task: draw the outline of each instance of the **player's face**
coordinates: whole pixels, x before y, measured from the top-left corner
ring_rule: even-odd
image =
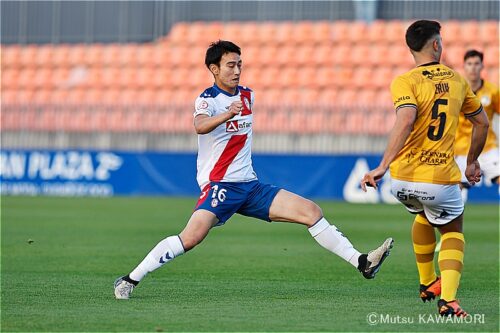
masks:
[[[215,72],[213,71],[215,78],[216,84],[222,89],[228,92],[233,93],[239,84],[242,66],[242,62],[240,56],[236,53],[227,53],[222,56],[219,66]]]
[[[483,68],[483,64],[478,56],[474,56],[476,57],[470,57],[464,61],[464,70],[466,78],[470,81],[476,81],[480,79],[480,73]]]

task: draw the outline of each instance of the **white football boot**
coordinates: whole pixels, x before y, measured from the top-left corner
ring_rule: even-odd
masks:
[[[358,269],[363,275],[367,279],[373,279],[379,270],[382,264],[386,257],[390,254],[390,250],[392,249],[394,241],[392,238],[387,238],[382,245],[366,254],[361,255],[358,260],[359,262]]]
[[[123,277],[119,277],[114,283],[114,292],[116,299],[129,299],[130,295],[134,289],[135,285],[131,283],[124,280],[123,281]]]

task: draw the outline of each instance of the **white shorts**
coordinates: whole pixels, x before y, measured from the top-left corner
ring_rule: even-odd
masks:
[[[490,182],[495,178],[500,176],[499,153],[498,149],[494,148],[482,153],[478,159],[483,176],[486,182]],[[466,166],[467,156],[463,155],[458,155],[460,156],[455,156],[455,160],[458,165],[460,169],[462,178],[461,181],[464,184],[469,184],[465,176],[465,172]]]
[[[461,215],[464,210],[464,205],[461,194],[459,184],[447,185],[434,184],[428,183],[410,182],[393,179],[391,181],[391,192],[400,202],[404,204],[409,212],[415,214],[424,212],[426,217],[432,225],[438,226],[442,226],[450,222]]]

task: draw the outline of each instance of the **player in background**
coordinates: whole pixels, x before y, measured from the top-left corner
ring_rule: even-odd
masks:
[[[453,70],[439,63],[442,52],[442,42],[440,34],[440,25],[437,21],[419,20],[410,25],[406,32],[406,42],[415,60],[416,67],[408,72],[395,78],[390,87],[396,112],[396,121],[389,137],[387,147],[380,165],[366,174],[361,181],[361,188],[366,191],[366,185],[375,187],[390,166],[391,181],[391,193],[404,205],[410,213],[416,214],[412,229],[412,238],[420,282],[420,296],[423,301],[429,301],[440,295],[438,310],[441,315],[467,316],[466,312],[462,310],[456,299],[463,263],[465,241],[462,230],[464,205],[462,199],[459,185],[461,177],[459,169],[454,160],[454,146],[459,114],[463,113],[472,123],[473,128],[465,175],[472,186],[480,180],[481,170],[477,160],[485,143],[489,125],[488,120],[479,100],[474,94],[466,80]],[[441,233],[442,245],[437,258],[441,277],[437,276],[434,264],[434,253],[436,245],[435,227]]]
[[[464,56],[464,71],[465,77],[469,83],[472,90],[480,100],[491,125],[494,115],[500,114],[499,90],[497,86],[481,78],[481,72],[483,68],[483,53],[476,50],[468,50]],[[492,125],[490,127],[484,148],[478,159],[482,170],[484,179],[493,183],[499,184],[500,169],[499,160],[499,154],[497,138]],[[467,190],[470,186],[465,176],[466,163],[468,150],[470,146],[470,139],[472,134],[473,126],[471,122],[467,120],[463,114],[460,114],[455,147],[455,159],[461,171],[462,175],[461,183],[463,188],[462,194],[464,201],[467,196]]]
[[[362,254],[356,250],[348,239],[333,225],[326,220],[319,206],[313,202],[295,194],[271,185],[260,183],[252,166],[251,153],[254,94],[252,90],[239,85],[242,67],[240,47],[228,41],[219,41],[210,45],[206,53],[205,64],[215,78],[215,84],[206,90],[195,100],[194,125],[198,138],[197,180],[201,190],[201,194],[193,213],[187,224],[180,234],[167,237],[158,243],[147,255],[140,264],[127,275],[116,280],[114,293],[117,299],[128,299],[135,286],[149,273],[157,269],[177,257],[192,249],[202,241],[213,227],[222,225],[235,213],[253,217],[263,220],[296,223],[306,226],[312,237],[323,247],[339,256],[359,270],[365,278],[370,279],[374,277],[392,247],[393,241],[390,237],[378,248],[366,254]]]

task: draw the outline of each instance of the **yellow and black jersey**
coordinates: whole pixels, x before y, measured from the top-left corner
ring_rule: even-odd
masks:
[[[454,145],[459,116],[461,112],[466,116],[472,116],[482,112],[482,107],[480,101],[474,94],[466,80],[458,73],[444,65],[434,62],[417,67],[404,74],[397,77],[391,84],[391,91],[396,111],[403,107],[412,107],[416,109],[417,114],[413,129],[404,146],[390,165],[391,176],[395,179],[413,182],[421,182],[437,184],[457,184],[461,181],[460,171],[454,160]]]
[[[495,113],[500,115],[499,91],[498,87],[491,83],[483,80],[481,86],[477,91],[474,92],[480,101],[488,117],[490,124],[491,124]],[[472,123],[467,120],[465,116],[462,113],[459,118],[459,123],[456,136],[455,151],[455,155],[467,155],[470,147],[472,131]],[[483,151],[484,152],[488,151],[497,147],[497,139],[492,125],[489,128],[487,139]]]

